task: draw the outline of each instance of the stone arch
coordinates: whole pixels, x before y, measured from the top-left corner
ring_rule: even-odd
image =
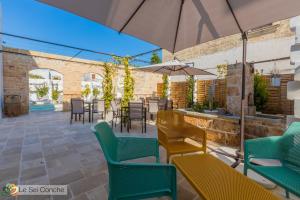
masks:
[[[28,72],[29,86],[29,107],[30,111],[51,110],[62,110],[63,94],[63,75],[55,70],[51,69],[41,68],[36,68],[34,69],[33,69]],[[40,88],[44,88],[48,88],[48,94],[45,94],[45,96],[41,97],[37,94],[37,90]],[[53,94],[58,94],[56,95]]]

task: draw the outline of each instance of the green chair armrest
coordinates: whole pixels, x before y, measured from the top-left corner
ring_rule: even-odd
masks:
[[[135,137],[118,137],[118,146],[117,155],[118,161],[121,161],[133,159],[150,156],[154,156],[156,157],[156,161],[159,162],[159,149],[158,140],[155,138]]]
[[[169,195],[176,199],[176,169],[173,165],[163,164],[153,163],[155,164],[145,163],[115,163],[110,166],[110,183],[112,183],[110,186],[110,193],[112,196],[119,195],[114,197],[117,198],[140,199],[144,197],[151,197],[151,194],[154,194]]]
[[[280,148],[279,150],[280,145],[278,144],[281,137],[282,136],[273,136],[269,137],[253,139],[250,139],[245,141],[245,163],[246,165],[249,161],[249,158],[253,157],[260,158],[269,158],[280,159],[281,155]]]

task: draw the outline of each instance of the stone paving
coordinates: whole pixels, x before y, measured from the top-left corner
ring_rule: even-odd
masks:
[[[43,185],[52,184],[68,186],[68,196],[19,196],[17,199],[43,200],[45,199],[56,200],[64,199],[83,200],[97,200],[107,199],[107,192],[108,174],[105,160],[95,137],[90,130],[91,124],[87,122],[83,125],[80,121],[69,125],[69,113],[57,112],[39,112],[15,118],[6,118],[0,121],[0,186],[3,187],[6,183],[27,184],[35,185],[39,184]],[[182,199],[193,200],[200,199],[196,193],[186,180],[178,173],[178,199]],[[147,132],[146,136],[156,137],[156,129],[153,122],[147,124]],[[272,192],[284,199],[284,191],[277,187]],[[139,124],[134,124],[131,134],[133,135],[142,130]],[[229,165],[233,160],[223,156],[217,156]],[[162,162],[165,162],[165,153],[161,147]],[[234,152],[234,149],[219,147],[221,150]],[[151,157],[143,160],[149,162],[154,161]],[[241,171],[243,166],[241,164],[237,170]],[[116,127],[114,131],[119,132],[119,127]],[[290,199],[298,199],[292,195]],[[15,197],[5,199],[15,199]],[[260,178],[263,182],[266,180]],[[127,134],[126,132],[121,134]]]

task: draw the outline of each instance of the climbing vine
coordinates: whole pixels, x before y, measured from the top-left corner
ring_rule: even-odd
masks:
[[[227,70],[228,66],[227,64],[221,64],[217,65],[217,74],[218,72],[217,77],[220,79],[224,79],[225,78],[227,74]]]
[[[169,84],[168,75],[164,74],[162,77],[163,82],[162,89],[162,96],[163,98],[167,98],[168,94],[168,86]]]
[[[106,109],[109,109],[111,101],[112,101],[114,97],[113,88],[113,78],[115,74],[115,69],[114,65],[111,65],[107,63],[104,63],[104,76],[102,84],[103,90],[103,98],[105,102],[105,105]]]
[[[194,87],[195,83],[194,76],[190,75],[192,76],[188,76],[187,81],[188,88],[187,89],[187,94],[186,99],[188,107],[192,107],[193,105],[193,99]]]
[[[115,61],[119,64],[123,65],[124,67],[125,74],[124,79],[124,93],[122,99],[122,103],[121,101],[122,106],[128,106],[128,103],[133,99],[134,93],[134,87],[135,83],[134,79],[131,74],[131,71],[129,67],[130,59],[132,58],[128,57],[124,57],[122,58],[118,57],[114,57]]]

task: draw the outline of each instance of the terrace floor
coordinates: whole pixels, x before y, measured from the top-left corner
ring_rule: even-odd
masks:
[[[90,130],[91,124],[87,122],[83,125],[80,121],[69,125],[69,113],[59,112],[39,112],[14,118],[6,118],[0,122],[0,187],[3,187],[6,183],[25,184],[35,185],[39,184],[46,185],[44,184],[68,185],[68,196],[20,196],[16,199],[24,199],[37,200],[49,199],[54,200],[59,199],[92,200],[107,199],[107,192],[108,174],[105,160],[95,137]],[[178,199],[200,199],[197,194],[185,179],[178,172]],[[259,177],[253,173],[249,173],[250,176],[272,187],[272,192],[284,199],[284,191],[280,188],[268,183],[266,180]],[[156,137],[156,129],[153,122],[148,122],[146,136],[152,137]],[[226,163],[231,164],[234,160],[212,153]],[[141,129],[138,123],[132,127],[134,131],[129,134],[137,134]],[[217,147],[213,147],[228,152],[234,152],[235,149],[224,147]],[[162,161],[165,162],[165,151],[161,148]],[[243,167],[241,164],[236,170],[241,171]],[[152,161],[150,157],[143,161]],[[292,195],[290,199],[299,199]],[[119,126],[114,131],[119,132]],[[128,134],[126,132],[121,134]]]

